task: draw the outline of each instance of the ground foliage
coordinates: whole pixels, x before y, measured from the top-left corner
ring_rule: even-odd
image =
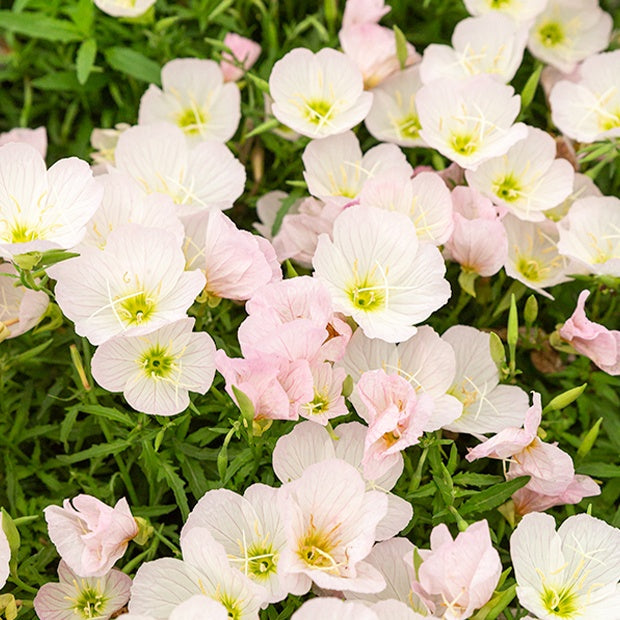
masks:
[[[34,332],[0,344],[0,502],[20,526],[21,544],[18,556],[19,579],[11,578],[5,590],[28,603],[40,585],[55,578],[58,556],[48,537],[42,508],[84,492],[111,504],[126,495],[135,515],[151,520],[155,534],[144,547],[131,544],[122,569],[131,575],[141,562],[178,553],[178,529],[193,505],[207,490],[224,487],[241,492],[255,481],[276,485],[270,457],[277,438],[290,431],[294,423],[277,421],[261,436],[254,437],[225,391],[219,374],[206,396],[194,396],[190,410],[170,418],[137,414],[126,405],[121,395],[112,395],[95,385],[88,370],[94,348],[58,315],[50,315]],[[343,6],[335,0],[316,2],[301,0],[213,0],[157,1],[156,11],[135,20],[119,20],[99,12],[90,0],[18,0],[0,3],[0,131],[19,126],[46,126],[49,135],[48,164],[67,156],[89,157],[91,129],[136,122],[139,100],[149,82],[158,83],[160,66],[176,57],[220,58],[224,34],[230,30],[259,41],[264,52],[242,84],[242,122],[230,146],[249,171],[245,192],[229,215],[245,228],[255,220],[255,200],[273,188],[301,194],[304,188],[301,155],[308,139],[290,143],[269,132],[273,124],[265,125],[263,98],[272,64],[293,47],[336,47]],[[510,293],[515,293],[521,325],[517,350],[515,384],[542,393],[543,405],[565,390],[588,384],[578,401],[542,417],[547,441],[556,441],[574,458],[577,473],[589,474],[602,484],[602,495],[549,511],[561,518],[590,508],[592,514],[620,527],[620,466],[616,465],[620,442],[620,379],[597,370],[587,359],[554,351],[547,336],[572,313],[578,292],[587,286],[596,291],[588,305],[590,319],[620,329],[619,294],[613,282],[589,279],[554,287],[554,302],[537,295],[538,315],[533,325],[524,325],[523,312],[530,292],[501,273],[492,279],[479,279],[476,299],[459,290],[457,265],[447,271],[454,296],[429,322],[440,333],[456,322],[495,330],[505,339]],[[431,527],[443,521],[449,525],[486,518],[505,566],[509,564],[508,541],[512,528],[498,509],[521,482],[503,482],[501,462],[484,460],[465,466],[464,454],[476,440],[444,432],[431,434],[405,452],[405,472],[394,491],[412,502],[415,514],[404,535],[426,548]],[[467,15],[460,0],[394,1],[384,25],[398,26],[420,53],[429,42],[448,43],[455,24]],[[235,331],[245,316],[241,305],[225,301],[214,309],[195,306],[196,329],[205,329],[230,356],[240,354]],[[594,177],[604,194],[619,195],[620,181],[616,145],[609,143],[602,155],[580,165]],[[549,111],[540,86],[521,120],[553,132]],[[425,149],[405,149],[411,164],[447,165],[441,155]],[[288,618],[300,602],[293,596],[263,612],[265,618]],[[513,85],[521,93],[538,64],[527,52]],[[619,2],[609,0],[600,4],[620,26]],[[362,126],[357,132],[364,150],[376,143]],[[611,49],[620,45],[617,30]],[[33,610],[19,616],[33,618]]]

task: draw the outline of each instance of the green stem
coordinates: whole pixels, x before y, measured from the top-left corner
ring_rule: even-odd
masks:
[[[33,594],[37,594],[38,590],[22,581],[17,575],[11,575],[8,580],[14,583],[14,584],[19,586],[21,589]]]

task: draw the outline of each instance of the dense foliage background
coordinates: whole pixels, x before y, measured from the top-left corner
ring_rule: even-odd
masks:
[[[0,502],[18,523],[22,541],[19,553],[19,582],[6,586],[17,598],[30,599],[41,584],[54,579],[58,556],[48,538],[42,508],[82,492],[91,494],[110,504],[126,495],[135,515],[149,519],[156,529],[145,547],[131,546],[123,569],[130,574],[143,561],[177,553],[179,525],[205,491],[223,486],[240,492],[257,480],[275,485],[270,456],[275,442],[293,423],[276,422],[260,437],[251,436],[218,377],[208,395],[195,397],[190,411],[168,419],[134,413],[119,395],[113,396],[94,384],[88,370],[93,347],[75,334],[69,322],[52,313],[34,333],[0,343]],[[343,3],[336,1],[188,0],[180,2],[158,1],[154,10],[138,20],[119,20],[99,12],[90,0],[20,0],[0,3],[0,132],[17,126],[46,127],[49,135],[48,165],[65,156],[89,157],[91,131],[121,122],[136,123],[140,97],[149,83],[158,83],[161,65],[175,57],[219,58],[223,36],[230,30],[260,42],[264,53],[242,85],[242,123],[230,146],[248,170],[247,190],[229,215],[241,226],[251,227],[256,200],[271,189],[303,193],[301,153],[308,139],[289,143],[266,130],[263,97],[272,64],[293,47],[337,47]],[[558,352],[549,345],[549,336],[573,311],[578,292],[589,286],[597,289],[588,304],[590,318],[612,329],[620,328],[619,283],[593,279],[565,284],[552,290],[554,302],[538,295],[538,316],[534,324],[521,327],[515,381],[525,389],[542,392],[543,405],[565,390],[587,383],[584,393],[572,404],[542,417],[547,441],[556,441],[575,458],[576,472],[590,475],[603,483],[601,496],[550,511],[562,517],[591,506],[592,514],[620,527],[620,467],[616,464],[620,443],[620,380],[597,370],[587,359]],[[460,466],[467,447],[476,440],[436,433],[405,452],[406,470],[395,490],[414,504],[414,517],[406,533],[417,545],[426,546],[432,524],[487,518],[506,561],[510,523],[495,509],[507,500],[514,488],[503,482],[502,463],[486,460],[465,468]],[[479,281],[476,299],[459,292],[457,265],[448,270],[453,290],[452,300],[428,322],[440,333],[457,322],[496,330],[505,339],[510,292],[515,294],[521,318],[530,290],[502,275]],[[383,24],[398,27],[420,53],[429,42],[448,43],[455,24],[467,15],[460,0],[395,1]],[[239,354],[235,330],[244,317],[243,306],[224,301],[216,310],[197,306],[197,329],[206,329],[229,354]],[[618,146],[609,143],[581,162],[605,194],[619,195]],[[527,123],[555,132],[540,86],[524,116]],[[446,165],[442,157],[424,149],[405,149],[412,164]],[[513,83],[520,92],[538,65],[528,53]],[[264,616],[287,618],[296,604],[292,596],[286,603],[271,608]],[[620,25],[620,2],[605,0],[600,5],[614,16],[616,28]],[[376,143],[362,126],[358,132],[364,150]],[[617,30],[611,48],[620,46]]]

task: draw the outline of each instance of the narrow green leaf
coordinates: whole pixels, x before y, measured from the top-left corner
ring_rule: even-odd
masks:
[[[232,389],[234,394],[239,408],[245,420],[250,424],[251,424],[254,418],[255,411],[254,406],[250,398],[243,392],[235,386],[233,384]]]
[[[396,53],[400,66],[401,71],[406,67],[406,63],[408,54],[407,45],[407,41],[403,33],[398,26],[394,25],[393,29],[395,37],[396,49]]]
[[[577,453],[578,457],[583,458],[589,453],[597,439],[603,419],[601,416],[596,422],[593,426],[588,432],[585,436],[578,449]]]
[[[459,509],[460,514],[463,515],[486,512],[497,507],[509,499],[513,493],[524,486],[529,480],[530,476],[524,476],[495,485],[482,491],[461,505]]]
[[[112,47],[104,52],[107,61],[111,67],[134,78],[153,84],[160,85],[160,75],[161,69],[158,63],[148,58],[139,52],[125,47]]]
[[[81,40],[82,36],[76,27],[70,22],[56,19],[34,12],[15,13],[9,10],[0,10],[0,27],[17,34],[39,39],[67,43]]]
[[[543,64],[539,62],[533,73],[531,74],[526,83],[521,94],[521,110],[524,111],[529,107],[534,97],[540,78],[541,73],[543,68]]]
[[[76,60],[76,70],[78,82],[82,85],[85,84],[93,68],[97,50],[97,42],[93,39],[88,39],[82,43],[78,50]]]

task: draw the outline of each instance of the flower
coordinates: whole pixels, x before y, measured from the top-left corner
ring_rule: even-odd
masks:
[[[543,11],[547,4],[548,0],[503,0],[499,2],[496,0],[464,0],[465,5],[470,14],[475,15],[481,15],[493,12],[507,15],[517,22],[526,24]]]
[[[620,90],[617,85],[617,76],[620,72],[620,49],[615,51],[589,56],[579,68],[579,76],[576,80],[562,79],[555,84],[549,96],[553,122],[565,135],[581,142],[593,142],[620,137]]]
[[[87,163],[74,157],[60,160],[47,170],[41,154],[30,144],[12,142],[0,147],[0,256],[10,259],[13,255],[31,251],[40,251],[56,248],[72,248],[84,237],[86,223],[99,207],[104,189],[95,181]]]
[[[11,556],[11,551],[8,539],[3,527],[3,516],[0,511],[0,589],[5,585],[10,573],[9,563]]]
[[[292,615],[291,620],[314,620],[318,618],[337,618],[341,620],[392,620],[396,617],[400,620],[423,620],[425,616],[416,613],[409,608],[403,602],[394,600],[384,600],[369,606],[357,601],[345,601],[332,597],[318,597],[307,601]]]
[[[116,561],[124,555],[129,541],[138,534],[138,526],[132,515],[126,499],[122,498],[112,507],[89,495],[81,494],[71,500],[65,499],[62,508],[57,506],[48,506],[44,511],[50,537],[62,558],[73,572],[82,577],[101,577],[108,573]]]
[[[355,24],[364,23],[378,23],[382,17],[392,9],[388,6],[385,6],[384,0],[346,0],[344,11],[342,24],[343,28],[351,26]]]
[[[559,239],[557,246],[560,253],[575,260],[590,273],[620,276],[620,199],[614,196],[593,196],[580,199],[574,202],[565,218],[558,223]]]
[[[565,340],[579,353],[591,359],[599,368],[612,375],[620,375],[620,330],[609,330],[603,326],[588,319],[585,313],[585,303],[590,293],[588,290],[583,290],[579,295],[577,306],[572,315],[559,330],[560,337]]]
[[[220,67],[225,82],[237,81],[254,65],[261,52],[261,46],[252,40],[229,31],[224,38],[223,43],[231,52],[222,52],[222,59],[220,62]],[[241,67],[237,66],[240,63]]]
[[[435,79],[444,78],[458,79],[483,73],[488,74],[504,84],[511,81],[521,63],[527,39],[527,29],[519,25],[509,18],[499,13],[488,13],[478,17],[464,19],[457,24],[452,36],[452,46],[432,44],[425,49],[420,68],[420,75],[424,85]]]
[[[413,583],[413,588],[428,605],[435,615],[452,620],[464,620],[490,600],[502,572],[502,566],[498,552],[493,548],[487,520],[482,520],[472,524],[453,539],[446,525],[443,523],[433,528],[430,537],[431,550],[419,550],[422,560]]]
[[[131,578],[120,571],[113,569],[98,577],[89,576],[85,577],[75,573],[65,561],[61,560],[58,567],[59,583],[46,583],[39,590],[34,600],[34,608],[40,620],[73,620],[80,619],[89,620],[95,618],[99,620],[107,620],[116,612],[124,606],[130,597]]]
[[[278,497],[278,503],[288,544],[282,551],[280,558],[280,567],[283,572],[298,575],[303,579],[305,593],[314,581],[321,588],[336,590],[349,590],[365,592],[378,592],[385,588],[385,581],[378,571],[363,561],[370,551],[376,538],[376,527],[387,511],[387,499],[384,493],[377,491],[366,491],[365,482],[354,467],[339,459],[330,459],[308,466],[300,478],[283,486]]]
[[[620,532],[603,521],[586,514],[570,516],[555,532],[555,522],[552,516],[533,512],[523,518],[510,538],[510,551],[517,584],[517,596],[522,606],[541,619],[562,618],[568,620],[580,618],[611,618],[616,615],[620,601],[617,586],[620,569]]]
[[[240,94],[237,85],[232,83],[224,84],[224,76],[216,61],[193,58],[175,58],[162,67],[161,78],[163,89],[151,84],[140,100],[139,125],[156,123],[160,121],[169,121],[182,129],[189,142],[193,145],[205,140],[225,142],[233,136],[239,123],[240,115]]]
[[[48,268],[48,273],[57,280],[55,292],[57,302],[66,316],[75,322],[76,333],[88,338],[92,344],[98,345],[119,334],[130,336],[147,334],[166,324],[185,317],[187,310],[206,283],[204,275],[198,271],[184,272],[185,259],[173,233],[160,229],[148,228],[135,224],[126,224],[110,234],[103,250],[87,248],[81,255]]]
[[[34,147],[39,152],[44,159],[47,151],[47,132],[45,127],[40,127],[35,129],[21,128],[15,128],[7,132],[0,133],[0,146],[13,142],[27,143]]]
[[[505,154],[511,146],[528,135],[526,126],[521,123],[513,124],[520,110],[520,97],[514,94],[513,88],[499,83],[489,76],[483,74],[456,81],[448,79],[438,79],[422,87],[417,93],[416,104],[421,126],[420,135],[427,144],[464,168],[474,170],[485,160]]]
[[[92,375],[99,385],[112,392],[122,392],[129,404],[138,411],[159,415],[173,415],[183,411],[190,405],[188,391],[204,394],[211,386],[215,372],[215,344],[207,332],[192,333],[194,318],[187,318],[174,322],[148,334],[137,336],[119,336],[106,341],[97,348],[91,362]]]
[[[196,594],[175,607],[170,614],[167,620],[204,620],[206,616],[210,620],[229,620],[230,617],[226,608],[223,604],[202,594]],[[158,620],[153,616],[148,616],[129,613],[118,616],[119,619],[128,620]]]
[[[342,368],[335,368],[329,363],[322,363],[311,367],[314,384],[314,397],[309,401],[302,405],[299,412],[300,416],[326,427],[330,419],[349,413],[342,393],[343,389],[343,384],[346,378],[346,371]]]
[[[566,73],[570,73],[575,67],[577,63],[606,48],[610,40],[613,22],[611,16],[600,8],[598,0],[549,0],[545,9],[539,14],[530,30],[528,48],[532,55]]]
[[[573,192],[574,169],[566,159],[556,159],[556,143],[550,135],[539,129],[528,127],[527,137],[511,147],[503,156],[490,159],[484,162],[474,171],[469,170],[465,173],[468,183],[483,194],[492,199],[495,204],[504,206],[520,219],[530,221],[544,221],[543,211],[553,208],[565,200]]]
[[[95,4],[99,9],[108,14],[117,17],[125,17],[131,18],[138,17],[144,14],[149,8],[155,4],[156,0],[95,0]]]
[[[344,211],[334,222],[333,242],[325,235],[321,235],[313,261],[315,276],[326,284],[330,292],[335,309],[353,318],[369,337],[394,342],[405,340],[417,332],[413,324],[423,321],[435,310],[445,304],[450,295],[449,283],[444,279],[445,265],[438,250],[429,244],[419,244],[415,228],[409,217],[403,214],[370,207],[352,206]]]
[[[360,123],[368,113],[372,102],[372,94],[363,91],[363,79],[359,70],[351,60],[342,53],[326,47],[314,55],[309,49],[295,48],[274,64],[269,80],[270,92],[274,102],[272,108],[273,114],[280,122],[303,135],[313,138],[319,138],[341,133]]]
[[[22,286],[15,286],[17,273],[11,263],[0,264],[0,341],[6,338],[14,338],[33,328],[42,318],[49,305],[49,298],[46,292],[40,291],[33,291]]]

